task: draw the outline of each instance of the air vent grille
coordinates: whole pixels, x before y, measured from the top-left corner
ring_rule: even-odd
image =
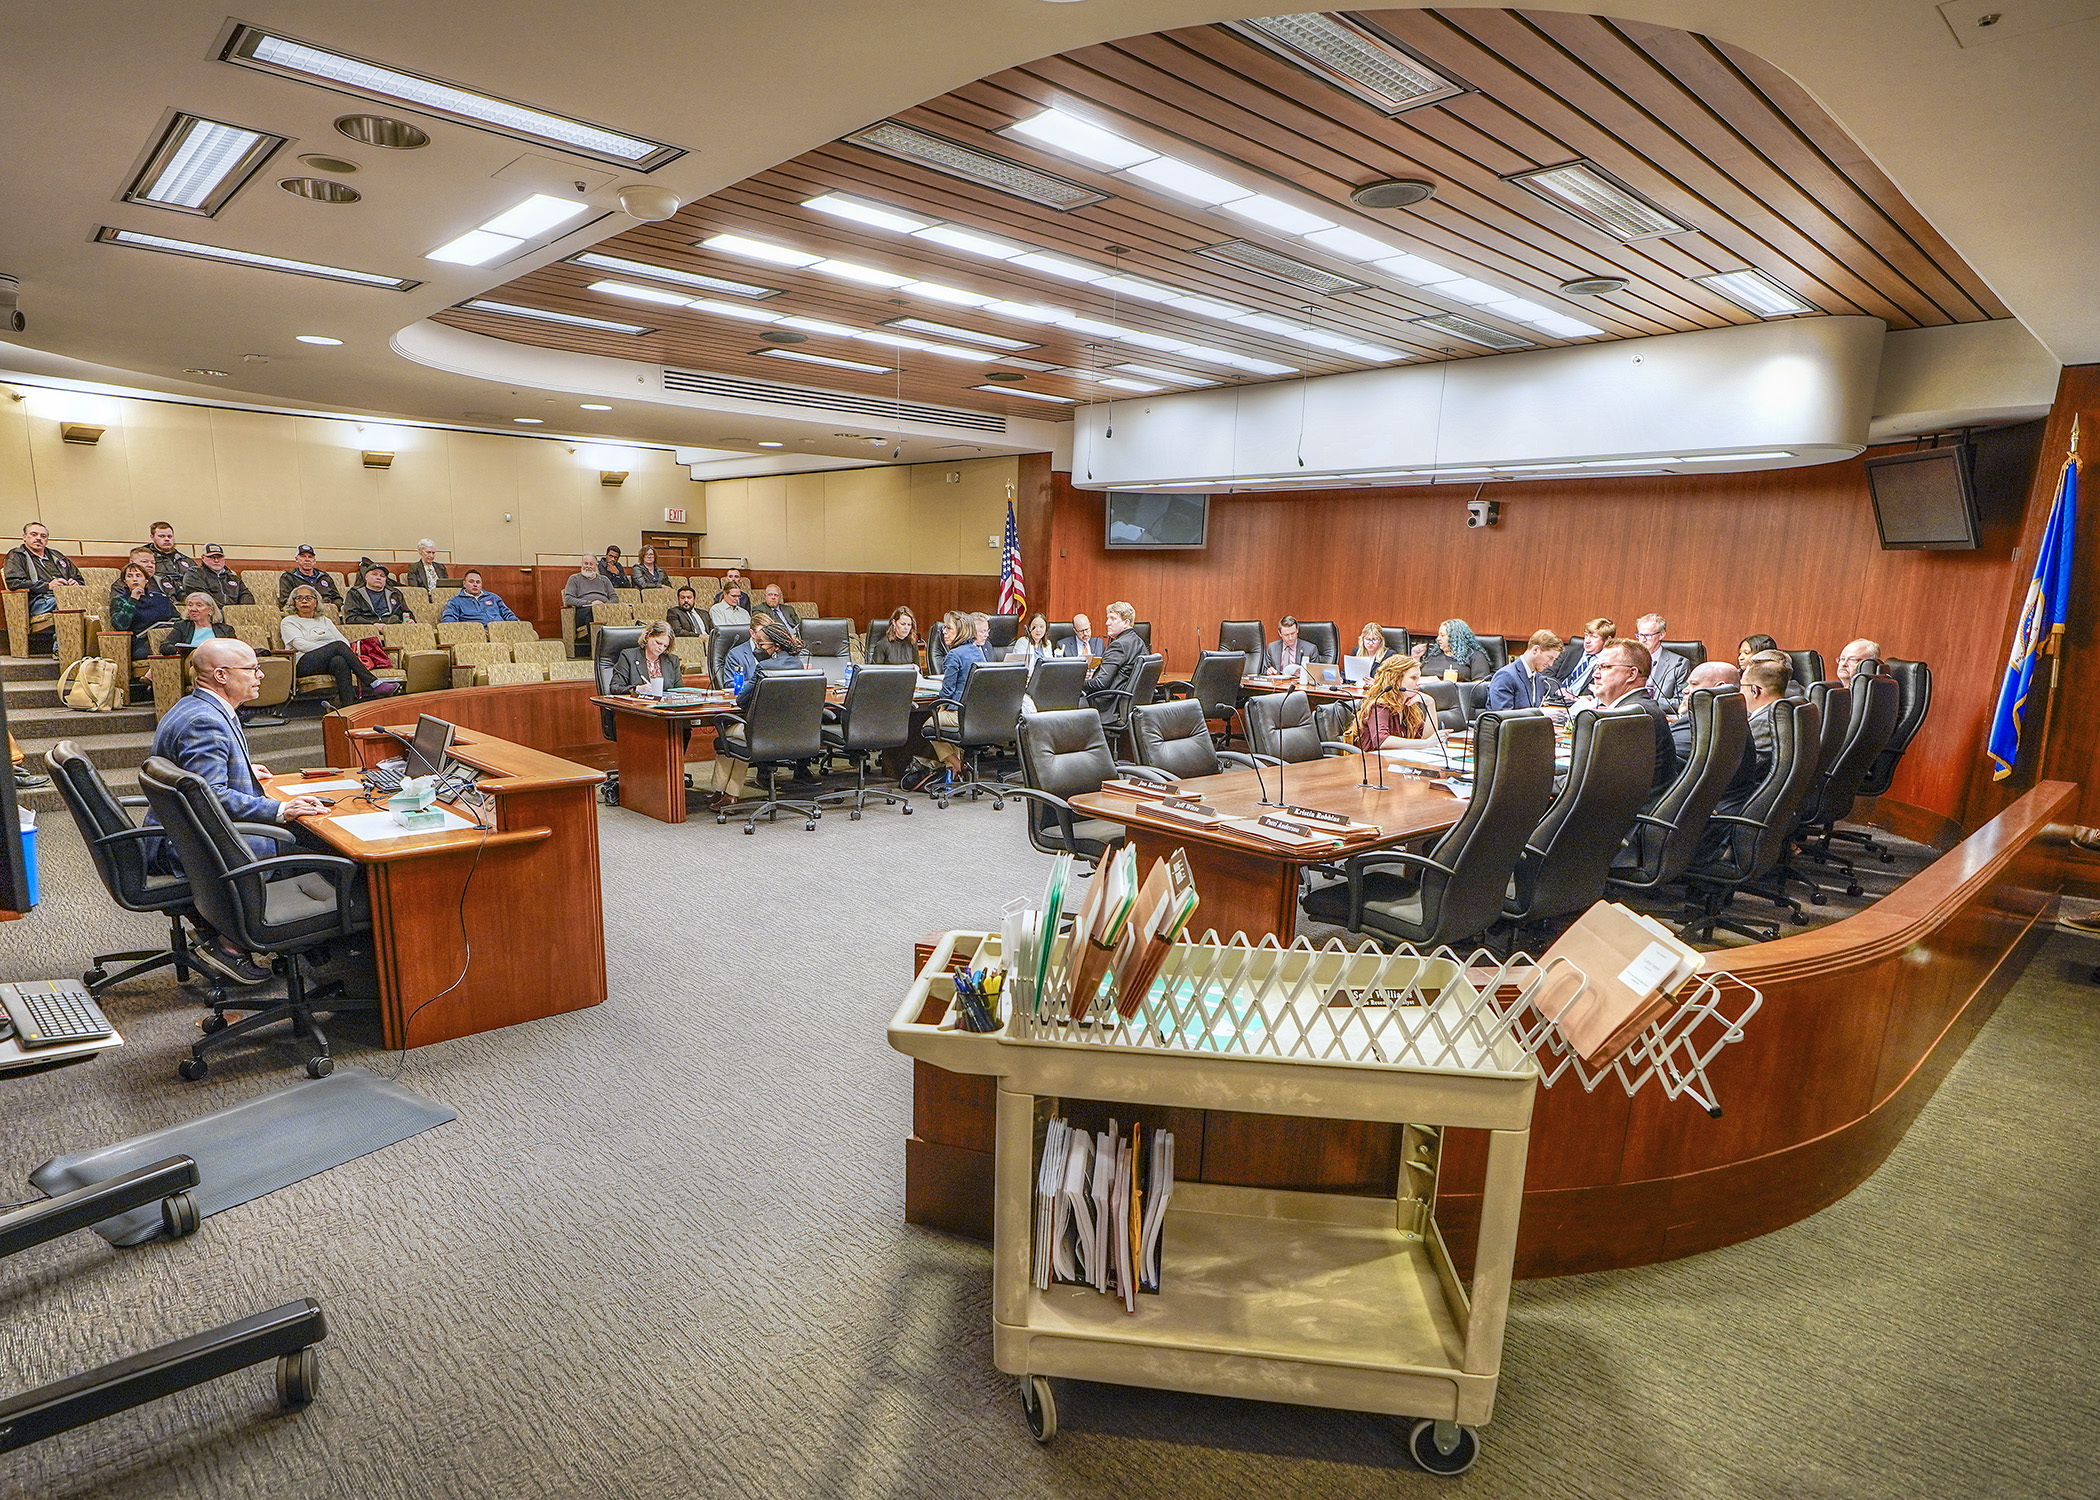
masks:
[[[1061,177],[891,121],[845,136],[845,141],[897,158],[909,160],[1038,204],[1067,211],[1105,200],[1107,196]]]
[[[844,411],[885,421],[913,421],[999,434],[1008,431],[1006,416],[847,393],[811,389],[666,367],[663,374],[666,391],[706,395],[802,409]]]
[[[1414,320],[1417,326],[1435,329],[1479,345],[1499,350],[1537,347],[1532,341],[1455,313],[1449,313]]]
[[[1234,240],[1196,251],[1198,255],[1239,265],[1305,290],[1327,295],[1366,290],[1365,284],[1280,254],[1253,242]]]

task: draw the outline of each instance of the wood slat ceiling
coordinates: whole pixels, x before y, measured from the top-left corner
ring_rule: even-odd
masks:
[[[1174,356],[696,248],[709,234],[735,232],[1020,302],[1037,303],[1323,375],[1367,366],[1349,357],[813,212],[801,202],[825,190],[850,193],[1386,347],[1423,362],[1492,352],[1410,321],[1455,311],[1549,345],[1562,341],[1311,250],[1301,242],[994,132],[1054,104],[1113,128],[1148,127],[1188,143],[1174,154],[1257,190],[1266,174],[1327,205],[1326,216],[1626,338],[1755,321],[1692,277],[1754,266],[1829,314],[1872,314],[1898,329],[2005,318],[2009,312],[1800,86],[1755,56],[1684,31],[1588,16],[1509,10],[1355,12],[1473,92],[1390,118],[1220,25],[1159,33],[1086,48],[999,73],[897,116],[903,123],[1083,184],[1108,197],[1064,213],[849,144],[832,143],[593,247],[599,253],[779,288],[766,309],[866,328],[905,315],[1033,342],[1024,358],[1097,372],[1130,361],[1226,382],[1261,380]],[[911,350],[879,376],[767,357],[758,325],[586,291],[603,273],[560,261],[485,294],[489,299],[652,326],[643,337],[561,327],[455,307],[438,321],[517,342],[686,366],[745,377],[1055,420],[1070,408],[971,389],[995,369]],[[1695,228],[1690,232],[1623,244],[1504,180],[1509,174],[1583,158],[1596,162]],[[1194,252],[1238,237],[1375,284],[1325,297]],[[1396,176],[1433,180],[1436,197],[1409,210],[1366,211],[1349,202],[1352,188]],[[891,366],[890,349],[812,333],[801,351]],[[1088,401],[1112,394],[1073,376],[1026,372],[1025,387]],[[1560,282],[1599,274],[1626,278],[1625,290],[1602,297],[1563,297]]]

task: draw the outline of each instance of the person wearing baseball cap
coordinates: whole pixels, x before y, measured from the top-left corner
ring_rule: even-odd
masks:
[[[240,604],[254,604],[254,598],[237,573],[226,565],[224,547],[214,542],[204,545],[197,563],[184,578],[181,590],[183,597],[200,592],[210,595],[222,607]]]
[[[313,588],[321,602],[340,605],[341,599],[340,589],[334,576],[318,568],[315,559],[315,551],[311,544],[300,544],[297,550],[297,560],[294,567],[281,573],[278,588],[278,602],[280,609],[285,608],[293,590],[301,586]]]

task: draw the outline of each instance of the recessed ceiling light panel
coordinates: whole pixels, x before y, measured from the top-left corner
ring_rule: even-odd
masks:
[[[287,138],[281,136],[186,114],[175,115],[124,196],[125,201],[208,217],[213,216]]]
[[[710,276],[678,268],[664,267],[593,252],[586,252],[569,258],[571,263],[592,269],[655,279],[701,290],[750,298],[755,300],[780,296],[779,289]]]
[[[1252,242],[1233,240],[1195,251],[1197,255],[1251,269],[1300,289],[1330,296],[1367,289],[1364,282],[1334,273],[1284,255]],[[1382,253],[1393,254],[1388,246]]]
[[[1000,395],[1020,397],[1046,403],[1061,404],[1076,404],[1076,398],[1023,389],[1016,387],[983,384],[971,387],[971,389]]]
[[[843,138],[847,143],[922,165],[1062,212],[1102,201],[1108,196],[1059,176],[892,121],[886,121]]]
[[[484,129],[643,171],[652,170],[684,154],[679,148],[643,139],[410,72],[379,64],[245,25],[237,26],[219,54],[223,60],[364,97],[400,103]]]
[[[1390,117],[1468,92],[1464,85],[1447,78],[1385,36],[1360,23],[1335,14],[1303,13],[1251,19],[1231,24],[1232,30],[1326,83],[1358,97]]]
[[[569,326],[636,336],[656,332],[653,328],[485,299],[474,299],[459,305],[466,309]]]
[[[768,348],[750,352],[761,356],[877,374],[889,374],[891,367],[778,348]]]
[[[1532,341],[1457,314],[1441,314],[1415,320],[1417,326],[1431,328],[1488,348],[1502,350],[1536,347]]]
[[[1752,269],[1693,278],[1697,282],[1762,318],[1795,316],[1817,312],[1815,306],[1763,273]]]
[[[336,267],[102,226],[96,230],[95,241],[220,262],[406,292],[422,283],[418,281]]]
[[[1510,175],[1504,179],[1620,241],[1630,241],[1685,232],[1692,228],[1591,161],[1581,160]]]

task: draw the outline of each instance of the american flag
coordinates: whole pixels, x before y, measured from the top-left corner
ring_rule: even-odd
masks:
[[[997,612],[1004,615],[1018,615],[1026,609],[1026,591],[1013,501],[1009,500],[1005,526],[1000,587]]]

